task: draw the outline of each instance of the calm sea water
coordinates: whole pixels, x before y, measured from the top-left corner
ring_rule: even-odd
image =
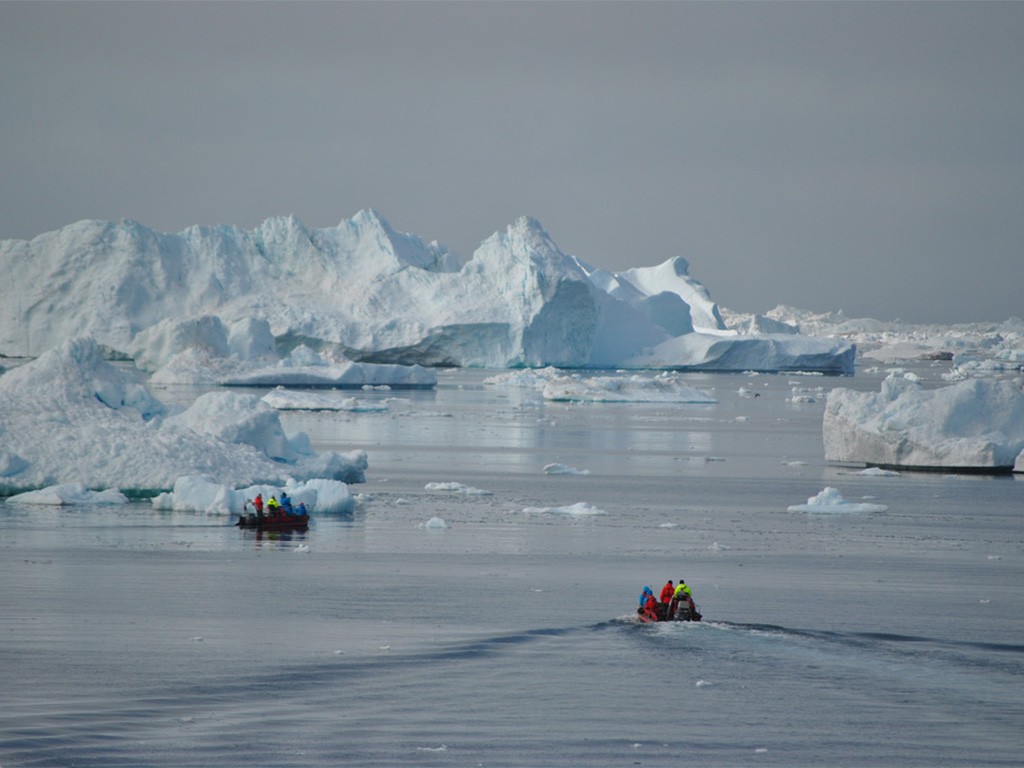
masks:
[[[819,430],[825,390],[835,385],[877,389],[880,373],[835,380],[817,377],[693,375],[689,383],[714,392],[718,405],[545,404],[532,392],[481,386],[483,372],[444,372],[436,392],[361,394],[364,399],[391,399],[387,414],[286,414],[286,428],[307,430],[318,448],[368,449],[371,466],[354,515],[318,519],[305,535],[261,537],[217,517],[153,511],[146,503],[113,509],[0,507],[0,766],[792,766],[796,765],[963,766],[1024,765],[1024,478],[913,474],[875,479],[824,464]],[[684,577],[706,618],[701,624],[638,626],[631,616],[640,588]],[[786,512],[829,485],[849,500],[885,504],[887,513],[806,514]],[[485,493],[427,490],[431,482],[456,482]],[[544,475],[542,468],[555,461],[590,474]],[[558,511],[579,501],[604,513],[578,517]],[[817,398],[815,403],[789,403],[794,386]],[[196,392],[164,391],[159,396],[186,401]],[[444,530],[424,526],[433,516],[447,521]],[[936,382],[942,368],[921,369]]]

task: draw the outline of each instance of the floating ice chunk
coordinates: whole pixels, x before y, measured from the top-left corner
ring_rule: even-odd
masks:
[[[590,470],[585,469],[581,470],[559,463],[552,463],[544,466],[543,471],[544,474],[553,475],[559,474],[566,475],[590,475]]]
[[[488,496],[494,494],[490,491],[476,488],[456,482],[433,482],[426,484],[425,489],[429,490],[448,491],[469,495]]]
[[[446,529],[450,527],[445,520],[436,516],[423,523],[421,527],[428,529]]]
[[[827,487],[815,496],[808,498],[807,504],[792,505],[787,508],[789,512],[832,513],[863,513],[884,512],[889,508],[885,505],[866,503],[859,503],[847,502],[842,496],[838,490],[832,487]]]
[[[634,375],[628,376],[581,377],[576,375],[551,378],[543,387],[542,393],[545,400],[554,401],[597,402],[640,402],[713,404],[718,401],[707,393],[685,384],[674,375],[665,373],[654,376]]]
[[[100,491],[93,491],[88,489],[81,483],[66,483],[12,496],[7,499],[8,504],[70,505],[118,505],[127,503],[127,499],[117,488]]]
[[[888,470],[877,467],[869,467],[855,473],[862,476],[879,477],[897,477],[901,475],[900,472],[893,470]]]
[[[340,398],[334,395],[316,392],[288,390],[283,387],[278,387],[260,398],[262,402],[277,410],[341,411],[355,413],[384,412],[388,410],[387,404],[383,403],[366,401],[351,397]]]
[[[575,517],[581,517],[607,514],[606,512],[585,502],[579,502],[573,505],[558,507],[527,507],[522,510],[527,514],[554,514],[565,515]]]

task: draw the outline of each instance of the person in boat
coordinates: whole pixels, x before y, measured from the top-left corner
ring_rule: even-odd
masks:
[[[280,513],[281,506],[276,497],[272,495],[266,504],[267,508],[268,515],[275,516]]]
[[[639,598],[638,613],[643,613],[648,599],[653,599],[653,592],[650,586],[644,586]]]
[[[663,619],[662,606],[652,592],[646,602],[643,609],[643,615],[651,621],[662,621]]]
[[[669,605],[671,602],[675,592],[675,589],[672,580],[668,580],[661,590],[660,597],[660,602],[664,605]]]
[[[256,513],[258,517],[263,514],[263,499],[261,493],[258,493],[252,503]]]
[[[280,501],[281,510],[286,515],[292,515],[294,512],[292,502],[286,491],[282,491]]]
[[[674,616],[680,602],[685,603],[688,607],[692,617],[697,615],[696,605],[693,600],[691,588],[686,584],[684,579],[680,579],[674,593],[671,610],[671,614]]]
[[[299,516],[308,516],[308,511],[306,505],[302,502],[300,502],[295,509],[295,514]]]

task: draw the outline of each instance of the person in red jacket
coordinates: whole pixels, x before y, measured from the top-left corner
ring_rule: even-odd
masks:
[[[666,606],[670,603],[675,592],[675,589],[672,580],[668,580],[666,584],[663,587],[660,594],[660,602]]]
[[[658,600],[651,594],[645,603],[643,609],[643,614],[652,621],[659,621],[663,620],[662,611],[662,607]]]

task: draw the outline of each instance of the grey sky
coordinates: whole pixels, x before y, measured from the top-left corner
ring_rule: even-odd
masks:
[[[605,269],[648,266],[682,254],[718,302],[735,310],[763,311],[779,304],[914,322],[1002,320],[1024,311],[1024,3],[586,3],[0,3],[0,238],[27,238],[84,218],[133,218],[162,231],[178,231],[193,223],[253,226],[270,216],[294,213],[310,227],[332,226],[365,206],[379,209],[397,229],[442,241],[468,258],[479,242],[523,213],[537,217],[564,250]]]

